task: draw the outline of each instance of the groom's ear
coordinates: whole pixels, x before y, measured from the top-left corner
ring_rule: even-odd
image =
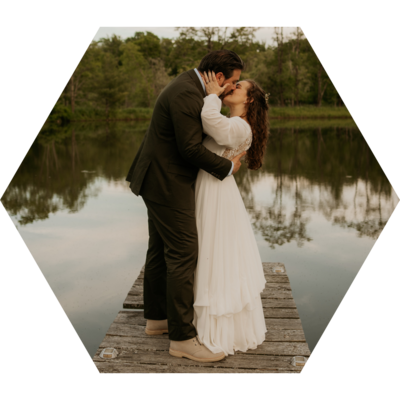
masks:
[[[221,86],[222,86],[225,79],[224,74],[221,72],[219,72],[215,74],[217,81],[220,87]]]

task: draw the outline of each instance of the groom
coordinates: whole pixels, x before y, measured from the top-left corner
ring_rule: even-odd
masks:
[[[203,135],[201,112],[206,94],[202,76],[204,71],[214,71],[220,86],[226,86],[224,94],[234,91],[244,65],[242,60],[236,53],[226,50],[212,51],[204,57],[197,68],[182,73],[165,87],[157,99],[150,125],[126,178],[133,193],[142,196],[148,211],[149,240],[144,273],[144,316],[147,320],[146,333],[152,336],[168,332],[170,341],[170,354],[179,357],[183,357],[202,362],[220,361],[224,356],[223,352],[215,354],[198,341],[197,332],[192,322],[194,313],[193,305],[194,301],[193,285],[198,253],[198,241],[195,214],[195,183],[198,170],[202,169],[220,180],[239,171],[241,154],[231,161],[214,154],[202,145]]]

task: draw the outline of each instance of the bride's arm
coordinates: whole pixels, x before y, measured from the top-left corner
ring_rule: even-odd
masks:
[[[245,124],[248,124],[239,117],[228,118],[221,114],[221,110],[222,102],[216,94],[210,94],[204,98],[204,105],[202,109],[201,116],[204,131],[208,135],[212,137],[219,145],[223,145],[229,148],[235,148],[248,138],[248,131]]]

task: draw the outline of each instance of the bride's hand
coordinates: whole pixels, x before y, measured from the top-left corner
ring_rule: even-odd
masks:
[[[202,77],[205,84],[206,91],[207,95],[211,94],[215,94],[219,97],[220,95],[224,93],[225,89],[230,85],[232,84],[228,83],[222,87],[220,87],[217,81],[214,71],[210,72],[204,72]]]

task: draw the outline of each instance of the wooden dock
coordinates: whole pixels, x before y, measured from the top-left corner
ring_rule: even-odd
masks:
[[[268,331],[264,342],[255,349],[243,353],[239,351],[221,361],[212,363],[202,363],[183,358],[179,358],[169,355],[169,342],[168,335],[149,336],[144,332],[146,321],[143,316],[143,282],[144,272],[143,268],[123,303],[123,308],[132,310],[124,310],[120,311],[108,330],[93,359],[100,373],[257,373],[299,373],[310,354],[310,350],[306,341],[301,322],[292,294],[288,276],[283,263],[263,263],[264,272],[267,282],[264,290],[261,295],[266,323]],[[100,352],[106,348],[115,348],[118,353],[116,357],[105,359],[100,357]]]

